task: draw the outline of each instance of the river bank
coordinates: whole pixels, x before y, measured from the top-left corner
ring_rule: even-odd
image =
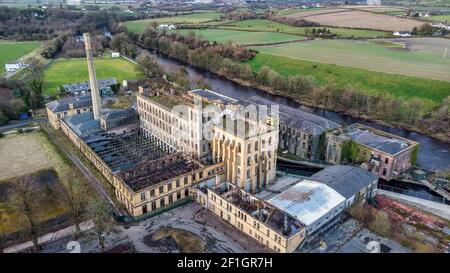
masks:
[[[289,95],[284,92],[277,91],[270,87],[227,75],[223,74],[218,71],[211,71],[180,60],[157,52],[158,56],[162,56],[176,61],[186,66],[194,67],[199,70],[209,73],[215,74],[217,76],[245,87],[256,89],[281,98],[287,99],[306,107],[311,108],[310,112],[314,112],[314,110],[321,110],[330,111],[353,118],[375,123],[385,127],[398,128],[422,134],[447,144],[450,144],[450,134],[444,133],[446,132],[434,134],[425,129],[399,122],[387,122],[370,116],[357,114],[353,111],[349,110],[337,109],[323,105],[310,102],[298,97]]]
[[[196,88],[196,80],[201,80],[208,84],[212,90],[227,96],[238,100],[243,98],[255,96],[261,97],[278,103],[280,106],[285,105],[296,108],[299,108],[341,124],[348,124],[359,123],[403,137],[417,141],[419,145],[418,167],[436,171],[443,171],[450,170],[450,144],[438,140],[414,131],[404,129],[399,127],[395,127],[344,114],[315,107],[309,107],[283,96],[265,91],[250,84],[237,80],[229,79],[215,73],[196,67],[190,65],[173,58],[153,52],[153,55],[161,67],[168,72],[174,72],[181,68],[185,68],[191,81],[191,88]]]

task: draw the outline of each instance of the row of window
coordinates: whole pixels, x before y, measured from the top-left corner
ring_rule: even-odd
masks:
[[[164,185],[159,186],[158,191],[159,196],[165,192],[168,192],[172,190],[173,188],[173,181],[171,181]],[[175,180],[175,188],[179,188],[183,183],[183,186],[187,186],[189,182],[188,183],[188,178],[186,175],[183,179],[183,181],[180,179]],[[146,192],[141,192],[140,197],[141,197],[141,201],[143,201],[147,199],[147,195]],[[150,198],[155,196],[156,194],[155,189],[151,189],[149,192]],[[195,176],[193,174],[193,180],[195,180]]]
[[[168,201],[167,205],[173,203],[173,202],[181,199],[182,197],[182,191],[179,191],[175,194],[170,194],[167,199],[168,199]],[[156,210],[157,208],[157,202],[159,202],[159,207],[161,208],[165,206],[166,206],[166,198],[164,197],[156,201],[153,201],[151,204],[151,211]],[[142,213],[144,214],[148,212],[148,208],[146,203],[145,205],[142,206]],[[190,196],[189,195],[189,190],[187,187],[184,192],[184,197]]]

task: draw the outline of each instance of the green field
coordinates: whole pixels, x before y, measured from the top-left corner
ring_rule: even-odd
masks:
[[[286,42],[306,39],[300,36],[290,35],[282,33],[262,32],[253,32],[232,30],[218,29],[202,29],[198,30],[190,29],[181,29],[175,31],[179,31],[183,36],[190,32],[195,32],[196,36],[209,41],[215,41],[219,43],[225,43],[231,41],[244,45],[265,44],[269,43]]]
[[[317,79],[320,84],[326,84],[333,83],[338,87],[350,87],[372,94],[384,94],[389,93],[396,97],[407,99],[415,97],[423,99],[431,106],[435,106],[448,96],[450,96],[450,82],[425,79],[371,71],[328,64],[324,64],[262,53],[258,53],[249,63],[256,72],[263,66],[267,66],[277,71],[285,76],[294,75],[310,75]]]
[[[0,73],[6,72],[5,71],[5,64],[11,61],[14,61],[29,53],[39,47],[41,43],[39,42],[0,42],[0,66],[1,64]]]
[[[310,11],[315,10],[326,9],[321,7],[320,7],[318,8],[311,8],[307,9],[297,8],[290,8],[282,9],[277,12],[277,14],[282,15],[289,15],[305,11]]]
[[[307,28],[305,27],[296,27],[283,24],[263,19],[252,19],[250,20],[245,20],[237,22],[234,22],[218,27],[224,29],[239,29],[251,31],[269,31],[280,32],[289,34],[304,35]],[[351,36],[361,38],[383,37],[387,36],[391,36],[391,33],[387,32],[380,31],[366,30],[348,29],[344,28],[336,28],[330,27],[326,29],[328,29],[333,33],[342,36]]]
[[[57,92],[57,88],[61,85],[70,83],[88,81],[89,79],[88,75],[86,59],[82,58],[77,59],[58,59],[52,62],[47,68],[44,75],[45,77],[44,94],[51,95],[55,95]],[[124,80],[132,80],[145,77],[142,72],[135,70],[136,66],[122,58],[112,59],[114,58],[96,58],[94,62],[97,74],[97,80],[113,77],[120,83]]]
[[[309,41],[279,45],[254,47],[259,52],[293,58],[316,62],[339,65],[376,71],[389,73],[428,78],[446,81],[450,81],[450,51],[444,59],[445,49],[450,47],[450,40],[439,38],[419,38],[415,39],[396,39],[382,40],[385,41],[396,42],[396,46],[393,47],[382,44],[365,41],[345,40],[319,40]],[[398,48],[399,43],[405,43],[405,48]]]
[[[130,21],[124,22],[124,24],[128,30],[136,33],[141,32],[145,30],[145,28],[149,26],[151,22],[157,22],[160,24],[197,24],[204,23],[210,21],[219,19],[223,13],[213,12],[204,12],[200,13],[196,13],[169,17],[163,17],[159,18],[149,19]]]
[[[428,19],[432,21],[437,21],[445,23],[445,22],[450,23],[450,14],[446,14],[448,15],[442,15],[432,16]]]

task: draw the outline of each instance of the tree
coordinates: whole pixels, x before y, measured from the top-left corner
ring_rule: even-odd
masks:
[[[43,97],[42,97],[44,82],[44,78],[43,74],[44,68],[42,63],[38,60],[34,58],[30,58],[32,59],[27,60],[28,66],[30,73],[29,79],[26,85],[23,98],[25,103],[29,108],[33,109],[40,108],[43,103]]]
[[[392,230],[392,226],[389,218],[385,211],[377,211],[373,220],[370,224],[369,226],[370,230],[371,230],[377,234],[384,237],[389,237],[389,234],[390,236]]]
[[[160,76],[163,74],[161,68],[154,57],[149,53],[147,51],[143,51],[136,59],[137,63],[144,69],[144,72],[147,77],[155,77]]]
[[[189,89],[190,85],[190,80],[188,76],[188,74],[185,68],[183,67],[175,71],[171,76],[176,84],[181,88],[186,90]]]
[[[420,34],[425,35],[431,35],[434,31],[433,27],[428,23],[426,23],[422,25],[419,28],[419,30]]]
[[[90,201],[88,208],[88,217],[92,220],[94,227],[95,234],[99,244],[99,251],[104,253],[105,247],[105,241],[104,234],[110,231],[113,226],[113,220],[109,211],[107,204],[100,199],[96,198]]]
[[[81,230],[80,225],[84,219],[86,215],[87,211],[88,195],[89,193],[87,188],[79,179],[75,178],[74,180],[69,181],[65,183],[65,190],[63,196],[64,201],[70,209],[70,215],[74,223],[76,231],[75,232],[75,239],[79,238],[81,234]],[[76,173],[71,173],[69,177],[76,177]]]
[[[37,178],[33,176],[27,176],[15,182],[8,195],[9,199],[8,203],[11,208],[22,216],[22,220],[24,223],[24,230],[31,239],[33,245],[32,252],[38,252],[39,248],[38,241],[40,229],[40,225],[38,217],[38,209],[44,199],[42,194],[37,189]]]

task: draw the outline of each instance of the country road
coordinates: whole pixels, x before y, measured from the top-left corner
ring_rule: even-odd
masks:
[[[20,121],[13,121],[8,124],[9,125],[0,126],[0,132],[4,132],[17,128],[24,127],[30,124],[30,123],[39,122],[43,122],[47,121],[47,117],[41,117],[43,118],[28,119],[30,120]]]

